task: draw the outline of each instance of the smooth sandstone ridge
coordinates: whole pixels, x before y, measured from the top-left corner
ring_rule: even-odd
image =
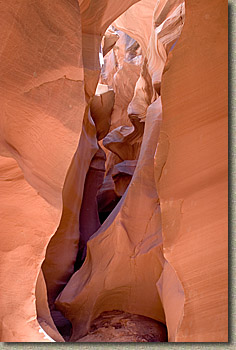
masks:
[[[54,0],[11,0],[0,4],[1,31],[0,76],[0,193],[1,240],[0,251],[0,342],[228,342],[227,198],[227,4],[221,1],[187,0]]]

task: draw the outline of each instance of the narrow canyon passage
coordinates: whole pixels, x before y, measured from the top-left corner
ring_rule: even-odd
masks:
[[[172,3],[165,1],[160,5],[153,1],[142,1],[123,14],[105,31],[99,53],[101,71],[95,94],[90,96],[85,112],[83,131],[64,189],[64,209],[60,225],[48,246],[43,268],[51,314],[55,324],[66,341],[79,341],[83,338],[92,341],[124,341],[167,341],[167,331],[164,326],[165,316],[157,284],[160,278],[165,260],[162,251],[161,214],[154,176],[154,157],[160,131],[162,110],[160,93],[162,72],[165,66],[169,51],[171,51],[181,33],[184,16],[184,2],[177,1]],[[117,321],[117,333],[112,325],[112,316],[107,323],[106,331],[112,330],[111,336],[102,340],[103,326],[97,328],[91,339],[87,334],[93,327],[91,322],[103,312],[127,312],[126,322],[132,322],[132,316],[137,318],[134,328],[139,333],[136,338],[132,338],[132,332],[125,328],[121,321]],[[150,320],[157,329],[155,334],[141,334],[143,317]],[[142,18],[138,17],[145,8],[149,21],[145,21],[146,29],[146,37],[142,39]],[[156,27],[152,25],[153,12],[156,5],[156,22],[160,21]],[[66,255],[67,263],[62,266],[61,254]],[[158,50],[153,46],[152,41],[158,43]],[[84,174],[81,180],[81,165],[83,165]],[[73,216],[68,211],[67,206],[73,209]],[[71,197],[72,191],[78,194]],[[153,260],[152,267],[148,262]],[[87,72],[89,81],[91,76]]]
[[[0,2],[0,167],[0,215],[1,219],[0,272],[0,342],[228,342],[228,287],[227,154],[227,61],[227,3],[220,0],[27,0]]]

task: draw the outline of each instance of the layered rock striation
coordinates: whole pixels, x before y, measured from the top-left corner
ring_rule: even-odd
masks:
[[[116,2],[109,0],[57,0],[52,3],[45,0],[11,0],[0,4],[2,24],[0,58],[1,63],[0,172],[1,251],[0,266],[0,341],[5,342],[206,342],[227,342],[227,79],[227,5],[221,1],[167,0],[129,0]]]

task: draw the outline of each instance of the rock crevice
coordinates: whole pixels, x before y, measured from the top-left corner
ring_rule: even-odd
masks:
[[[0,70],[0,115],[0,207],[2,231],[1,238],[0,279],[1,292],[0,305],[0,341],[5,342],[200,342],[227,341],[227,36],[227,5],[220,1],[186,0],[186,24],[185,22],[185,0],[68,0],[21,0],[11,0],[0,4],[1,31]]]

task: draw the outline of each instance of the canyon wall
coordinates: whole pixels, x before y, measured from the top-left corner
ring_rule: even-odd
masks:
[[[0,83],[1,95],[1,142],[0,146],[1,164],[1,262],[0,334],[1,341],[51,341],[43,332],[37,321],[35,298],[36,283],[49,241],[56,231],[61,219],[63,205],[68,209],[70,218],[74,219],[73,210],[78,204],[71,202],[68,208],[66,195],[62,196],[62,192],[71,193],[69,184],[64,188],[65,177],[74,177],[74,171],[67,173],[69,168],[75,168],[73,160],[82,130],[89,126],[95,138],[96,130],[86,109],[88,101],[87,94],[94,95],[100,70],[98,54],[101,37],[107,26],[136,0],[125,1],[114,9],[109,1],[100,2],[102,23],[96,26],[96,36],[93,31],[87,33],[87,22],[90,17],[87,2],[74,0],[39,1],[27,0],[20,1],[11,0],[6,3],[1,3],[1,79]],[[84,180],[90,162],[84,154],[85,166],[80,172],[80,177]],[[91,1],[89,8],[96,14],[97,1]],[[80,238],[78,231],[74,240],[67,239],[73,243]],[[67,269],[73,257],[63,264]],[[79,196],[73,191],[72,198]],[[83,199],[80,191],[79,202]],[[85,80],[89,73],[89,80]],[[72,226],[76,226],[76,219]]]
[[[227,157],[228,153],[227,134],[228,130],[227,109],[227,29],[227,2],[217,1],[190,1],[186,0],[186,21],[181,35],[162,79],[161,91],[163,106],[163,120],[160,136],[160,140],[155,157],[155,175],[161,206],[164,256],[176,272],[183,286],[185,298],[182,319],[174,340],[180,342],[218,342],[227,341],[228,313],[228,283],[227,266],[228,262],[227,211],[227,175]],[[167,299],[163,289],[163,303],[171,314],[170,306],[175,304],[176,296],[174,290]],[[163,279],[169,273],[164,268]]]
[[[11,342],[47,342],[82,341],[128,341],[114,333],[111,338],[88,333],[108,311],[114,314],[113,324],[121,311],[132,319],[159,321],[161,331],[166,323],[169,342],[216,342],[227,341],[227,50],[227,3],[219,0],[140,0],[129,0],[116,2],[109,0],[56,0],[49,4],[46,0],[10,0],[0,5],[2,22],[0,58],[1,62],[0,173],[1,248],[0,269],[0,341]],[[99,223],[99,210],[109,216]],[[67,334],[63,334],[63,327],[68,327]],[[138,337],[131,341],[145,341]],[[160,332],[161,341],[167,340]]]
[[[1,79],[0,83],[1,95],[1,147],[1,276],[0,319],[1,341],[48,341],[39,326],[37,319],[35,300],[36,282],[49,240],[59,224],[62,208],[62,191],[66,174],[77,146],[82,124],[85,106],[83,65],[81,52],[82,46],[80,11],[76,1],[55,1],[49,6],[48,1],[33,1],[29,0],[17,1],[10,0],[6,3],[1,2]]]

